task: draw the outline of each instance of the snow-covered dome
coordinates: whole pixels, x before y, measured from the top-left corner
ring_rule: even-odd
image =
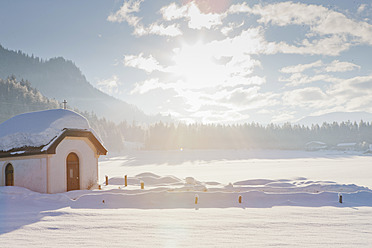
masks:
[[[68,110],[58,109],[26,113],[15,116],[0,124],[0,150],[7,151],[15,148],[28,147],[38,147],[46,145],[50,142],[65,129],[74,129],[89,130],[90,126],[86,118],[75,112]]]

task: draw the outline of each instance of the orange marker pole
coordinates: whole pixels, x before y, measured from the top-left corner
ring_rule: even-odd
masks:
[[[145,182],[141,181],[141,189],[144,189],[144,183]]]

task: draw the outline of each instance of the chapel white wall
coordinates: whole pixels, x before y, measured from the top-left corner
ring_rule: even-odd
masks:
[[[56,154],[49,158],[49,166],[48,170],[49,176],[49,186],[48,193],[58,193],[67,191],[66,159],[71,152],[76,153],[79,158],[80,189],[87,189],[91,186],[97,184],[98,178],[98,156],[96,156],[96,150],[89,140],[86,138],[81,138],[67,137],[56,147]]]
[[[36,158],[25,157],[23,158],[14,158],[6,160],[0,160],[1,176],[0,182],[0,186],[5,186],[5,169],[8,163],[12,164],[14,171],[14,186],[18,186],[27,188],[33,191],[43,193],[47,193],[47,177],[46,179],[47,171],[47,158],[45,155],[44,157]]]

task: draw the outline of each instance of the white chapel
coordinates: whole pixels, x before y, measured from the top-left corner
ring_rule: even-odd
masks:
[[[106,150],[99,138],[91,128],[86,118],[75,112],[63,109],[55,109],[43,111],[26,113],[15,116],[0,124],[0,186],[18,186],[42,193],[58,193],[72,190],[91,189],[97,187],[98,177],[98,160],[99,156],[108,154]]]

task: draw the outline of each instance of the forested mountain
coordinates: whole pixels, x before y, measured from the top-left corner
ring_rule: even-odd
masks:
[[[12,76],[5,79],[0,79],[0,123],[16,115],[28,112],[45,110],[50,109],[61,108],[62,104],[56,100],[51,100],[40,93],[37,89],[33,88],[29,82],[24,80],[17,81],[16,77]],[[77,109],[73,109],[87,118],[91,126],[97,133],[103,141],[104,144],[109,151],[110,152],[120,152],[124,150],[124,140],[135,141],[139,141],[143,142],[144,132],[142,129],[140,133],[138,127],[127,124],[125,121],[120,123],[119,125],[111,121],[109,121],[104,118],[98,118],[94,113],[90,113],[86,111],[82,112]]]
[[[30,86],[32,85],[27,81],[22,80],[18,82],[14,76],[13,76],[3,80],[0,77],[0,123],[15,115],[27,112],[43,110],[49,109],[60,108],[61,104],[57,100],[52,100],[44,96],[38,91]]]
[[[99,116],[118,122],[126,120],[130,122],[135,118],[136,121],[144,123],[154,121],[155,117],[149,117],[136,107],[108,95],[93,87],[74,63],[63,58],[54,58],[44,61],[36,57],[27,55],[19,51],[17,52],[5,49],[0,44],[0,78],[6,78],[11,75],[15,75],[19,79],[27,79],[33,87],[37,89],[46,97],[60,101],[67,100],[69,105],[84,111],[93,112]]]

